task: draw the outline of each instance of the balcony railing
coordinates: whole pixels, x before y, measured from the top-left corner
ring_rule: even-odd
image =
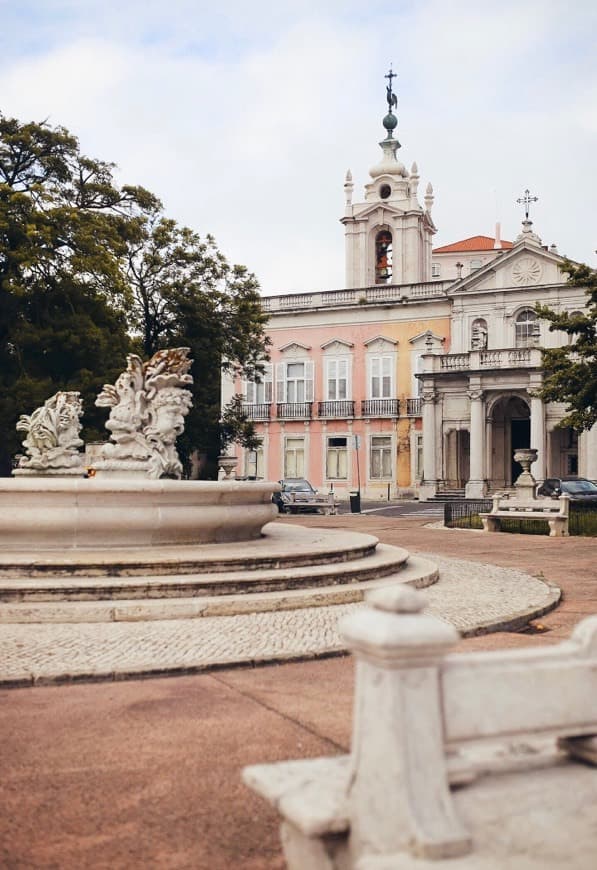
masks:
[[[433,360],[433,371],[449,372],[473,369],[499,369],[526,368],[539,367],[541,363],[541,351],[537,348],[507,348],[501,349],[476,351],[438,355]]]
[[[242,404],[242,410],[246,417],[251,420],[269,420],[271,415],[271,403],[258,403],[254,404]]]
[[[407,417],[417,417],[422,416],[422,402],[421,398],[407,398]]]
[[[336,418],[340,419],[353,418],[355,414],[355,402],[350,400],[341,400],[339,401],[326,401],[318,403],[318,416],[321,418]]]
[[[398,399],[368,399],[361,402],[361,412],[363,417],[399,417],[400,403]]]
[[[292,309],[309,309],[321,307],[331,307],[348,306],[423,299],[434,297],[445,297],[447,289],[454,281],[430,281],[421,283],[395,285],[377,285],[368,287],[330,291],[316,291],[311,293],[291,294],[283,296],[262,297],[261,303],[264,310],[270,312]]]
[[[312,413],[312,402],[304,402],[302,403],[277,403],[277,417],[281,419],[311,419]]]

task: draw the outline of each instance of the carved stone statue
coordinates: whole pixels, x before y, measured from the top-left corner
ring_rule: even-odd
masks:
[[[95,404],[112,408],[106,427],[111,433],[111,441],[102,448],[101,461],[95,466],[98,473],[142,475],[153,478],[168,477],[181,478],[182,466],[174,444],[184,428],[184,419],[192,404],[191,393],[186,387],[194,381],[188,372],[192,363],[187,357],[189,347],[159,350],[150,360],[144,363],[137,355],[132,354],[127,357],[127,369],[118,378],[114,385],[105,385]]]
[[[50,398],[30,415],[21,415],[16,427],[18,431],[28,432],[23,444],[28,455],[21,458],[15,474],[27,474],[31,475],[44,474],[56,475],[67,474],[84,474],[83,455],[77,451],[84,444],[79,436],[81,425],[80,420],[83,410],[79,392],[59,391]]]

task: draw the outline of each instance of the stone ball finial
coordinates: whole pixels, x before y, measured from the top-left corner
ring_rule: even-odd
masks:
[[[385,129],[389,132],[393,131],[396,128],[398,121],[397,117],[392,113],[390,111],[383,119],[382,123]]]

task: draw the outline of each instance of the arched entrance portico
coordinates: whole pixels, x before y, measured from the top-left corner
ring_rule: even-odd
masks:
[[[512,486],[523,469],[513,458],[514,451],[520,448],[527,448],[531,446],[531,419],[529,400],[521,394],[509,394],[496,396],[489,404],[487,418],[490,435],[488,447],[487,476],[490,489]]]

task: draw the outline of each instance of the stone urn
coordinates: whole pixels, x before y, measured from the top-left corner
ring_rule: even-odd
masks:
[[[235,471],[238,461],[236,456],[225,454],[221,454],[218,458],[218,467],[223,473],[220,479],[232,480],[235,476]]]
[[[531,499],[534,498],[534,493],[536,481],[530,471],[530,466],[537,459],[538,451],[534,448],[521,448],[514,451],[513,458],[517,462],[522,466],[523,471],[514,483],[514,485],[521,496]]]

